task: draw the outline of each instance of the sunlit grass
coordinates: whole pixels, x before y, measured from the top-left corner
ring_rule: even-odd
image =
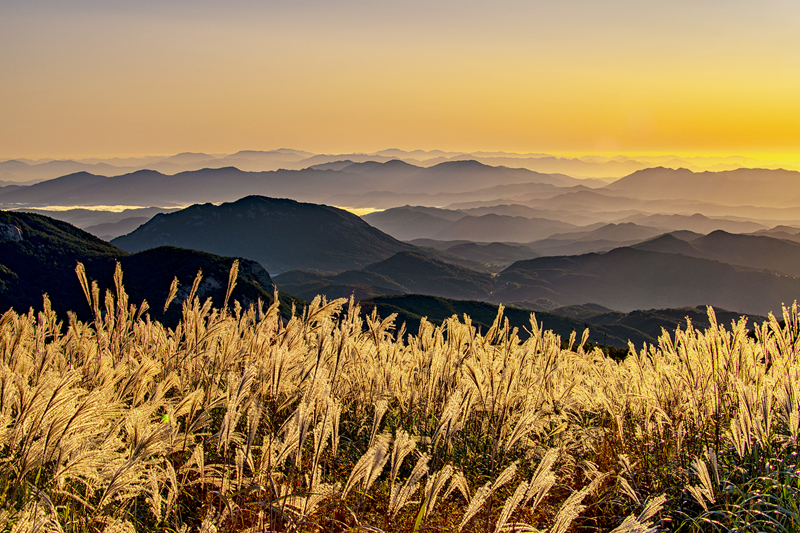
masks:
[[[718,326],[710,309],[711,328],[699,332],[689,325],[618,362],[574,336],[565,343],[531,318],[529,339],[522,342],[500,313],[490,330],[479,333],[467,317],[453,317],[438,328],[423,320],[418,331],[407,333],[390,317],[362,316],[354,302],[317,300],[288,319],[280,316],[277,304],[244,309],[235,302],[218,308],[191,295],[181,304],[182,320],[173,330],[149,319],[146,306],[129,303],[119,270],[115,278],[116,287],[105,295],[77,271],[95,320],[86,324],[71,316],[64,325],[46,303],[41,313],[4,313],[0,321],[0,529],[16,531],[541,531],[796,531],[800,526],[798,441],[800,437],[799,320],[796,306],[749,331],[746,321]]]

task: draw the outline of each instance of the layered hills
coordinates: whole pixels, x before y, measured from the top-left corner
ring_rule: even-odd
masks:
[[[611,251],[567,256],[545,256],[517,261],[495,276],[467,266],[483,245],[457,241],[442,250],[427,250],[393,239],[349,212],[328,206],[261,197],[248,197],[223,205],[200,204],[171,214],[161,214],[131,233],[112,242],[130,252],[166,245],[195,249],[220,255],[245,257],[257,261],[275,274],[304,270],[277,281],[285,291],[309,299],[319,292],[333,298],[355,293],[364,298],[384,294],[419,294],[493,302],[515,302],[530,308],[544,310],[556,307],[591,302],[619,311],[647,308],[672,308],[711,305],[748,313],[765,314],[795,300],[800,293],[800,271],[792,267],[800,255],[800,243],[764,236],[732,235],[721,231],[700,237],[686,231],[627,247],[612,239],[642,238],[657,233],[658,229],[632,224],[602,225],[591,230],[567,232],[551,238],[551,242],[582,243],[582,239],[595,246],[605,238]],[[455,218],[458,212],[425,208],[407,208],[400,214],[417,213]],[[498,243],[494,248],[509,255],[537,252]],[[459,265],[452,264],[459,256],[464,261]],[[479,217],[463,216],[453,222]]]
[[[430,252],[391,238],[350,213],[332,207],[259,197],[247,197],[231,204],[194,206],[174,213],[160,214],[129,235],[114,241],[127,246],[131,254],[60,221],[32,214],[3,212],[0,289],[5,296],[0,305],[38,307],[45,291],[62,310],[88,308],[74,274],[75,261],[85,262],[89,276],[110,288],[115,261],[122,263],[126,286],[134,302],[139,298],[162,302],[173,276],[178,276],[185,292],[199,267],[207,274],[201,293],[221,299],[231,260],[217,255],[170,247],[177,244],[226,255],[253,258],[253,249],[265,254],[265,262],[278,262],[276,283],[283,291],[308,300],[321,293],[330,298],[354,296],[368,305],[378,305],[382,313],[400,310],[411,323],[423,316],[436,317],[454,308],[479,317],[494,315],[497,302],[512,302],[522,309],[555,309],[595,332],[594,342],[623,347],[628,340],[653,343],[661,326],[679,323],[701,312],[684,310],[709,304],[746,313],[765,314],[793,301],[800,292],[800,279],[791,274],[792,256],[800,247],[798,243],[762,235],[733,235],[719,231],[703,237],[688,232],[662,236],[631,247],[618,247],[606,253],[524,259],[495,275],[453,264]],[[237,298],[245,302],[270,298],[272,280],[259,263],[242,260]],[[446,243],[438,253],[463,256],[533,254],[529,248],[499,243],[455,242]],[[629,224],[561,234],[578,240],[594,235],[617,237],[649,235],[651,229]],[[548,328],[577,328],[575,324],[549,318]],[[584,305],[587,301],[605,307],[579,311],[565,306]],[[652,309],[641,316],[629,313],[636,309]],[[656,314],[657,308],[685,308]],[[289,264],[303,266],[287,272]]]
[[[368,265],[362,269],[343,272],[335,275],[328,275],[294,271],[276,275],[275,282],[283,291],[308,300],[317,294],[322,294],[330,298],[348,296],[347,290],[351,290],[357,295],[406,294],[423,294],[458,299],[470,299],[483,300],[487,299],[494,287],[493,277],[489,274],[479,272],[414,252],[399,252],[388,259]]]
[[[690,199],[702,202],[711,202],[730,205],[755,205],[781,207],[793,207],[800,204],[800,176],[799,172],[780,169],[771,170],[743,168],[719,172],[696,172],[686,169],[674,169],[659,167],[636,171],[606,186],[605,190],[647,200],[664,199]]]
[[[411,206],[407,205],[366,214],[361,217],[371,225],[400,240],[411,240],[421,238],[434,238],[439,233],[466,215],[461,211],[420,206]]]
[[[621,311],[657,307],[665,308],[704,305],[733,309],[746,313],[763,314],[780,309],[782,303],[790,303],[800,296],[800,278],[769,271],[758,271],[736,267],[727,263],[675,253],[665,253],[628,247],[622,247],[600,255],[595,253],[575,256],[543,257],[516,263],[500,273],[497,279],[498,288],[494,294],[496,300],[531,302],[541,298],[546,298],[563,306],[591,302]]]
[[[369,153],[331,154],[316,154],[301,150],[281,148],[273,150],[243,150],[230,154],[211,154],[189,152],[168,156],[151,156],[119,158],[92,158],[77,160],[35,160],[19,159],[0,162],[0,179],[15,182],[25,182],[50,179],[70,173],[82,171],[108,176],[149,169],[168,174],[209,168],[236,167],[242,170],[256,172],[282,169],[297,170],[313,166],[339,169],[356,162],[386,162],[397,160],[416,166],[430,167],[441,163],[474,160],[486,165],[525,169],[548,174],[557,173],[576,177],[609,180],[625,176],[636,171],[658,166],[673,168],[688,168],[694,171],[713,171],[732,170],[742,167],[764,166],[763,162],[741,157],[703,157],[682,158],[674,156],[636,157],[607,157],[595,156],[573,157],[558,157],[542,153],[473,152],[469,153],[459,152],[390,149]]]
[[[398,161],[361,163],[352,163],[343,167],[311,167],[298,170],[279,170],[259,172],[247,172],[233,166],[210,168],[167,174],[148,169],[108,176],[94,174],[84,171],[76,172],[30,185],[13,185],[0,187],[0,207],[59,205],[63,206],[84,205],[131,205],[168,207],[207,202],[233,201],[244,196],[261,194],[277,197],[289,197],[307,201],[375,207],[390,207],[415,200],[447,203],[484,197],[480,189],[491,183],[494,187],[515,186],[537,189],[544,188],[556,194],[560,187],[578,185],[582,181],[568,176],[537,173],[529,170],[487,166],[473,161],[446,162],[430,167],[419,167]]]
[[[362,299],[418,293],[492,303],[507,302],[542,310],[591,302],[621,312],[644,308],[678,308],[708,305],[763,315],[800,295],[800,236],[800,173],[785,170],[743,169],[714,172],[666,168],[678,163],[663,159],[664,168],[638,168],[631,161],[581,160],[580,166],[602,165],[630,171],[613,183],[580,180],[560,173],[516,168],[505,154],[465,154],[388,151],[379,154],[317,155],[288,150],[269,152],[246,151],[226,156],[188,153],[155,161],[151,168],[104,176],[109,166],[130,169],[142,162],[85,162],[84,166],[63,162],[48,162],[48,168],[63,168],[74,173],[30,185],[13,184],[0,187],[0,205],[33,208],[37,206],[160,206],[113,216],[108,213],[65,211],[56,216],[77,218],[85,229],[109,239],[131,254],[166,245],[255,260],[303,297],[356,295]],[[248,195],[290,196],[308,202],[386,209],[360,218],[335,207]],[[22,172],[36,164],[22,161],[3,164],[8,171]],[[168,206],[178,207],[195,204],[172,214],[154,214]],[[546,164],[547,156],[530,154],[526,157]],[[83,172],[88,164],[104,172]],[[112,246],[110,255],[124,258]]]
[[[529,247],[521,245],[516,245],[497,242],[492,242],[483,244],[473,242],[455,243],[445,248],[444,251],[449,254],[487,265],[495,271],[497,267],[503,266],[507,266],[517,261],[521,260],[534,258],[541,255]]]
[[[736,233],[757,232],[781,224],[800,225],[798,172],[762,169],[746,169],[699,173],[683,169],[660,168],[638,169],[611,183],[578,179],[559,173],[542,173],[523,168],[487,165],[480,157],[427,155],[423,162],[398,151],[402,160],[386,155],[315,156],[291,151],[242,152],[230,158],[189,153],[161,160],[150,168],[110,175],[80,171],[30,185],[15,184],[0,187],[0,206],[9,208],[53,206],[141,206],[178,207],[199,203],[233,201],[248,195],[264,195],[332,205],[389,210],[369,215],[367,221],[400,240],[423,238],[487,242],[524,243],[548,238],[553,234],[589,230],[594,223],[611,224],[633,223],[665,231],[686,230],[707,233],[719,229]],[[126,222],[109,221],[91,231],[100,236],[113,237],[142,223],[131,216]],[[609,249],[608,243],[602,246],[578,245],[539,253],[580,253]],[[253,171],[246,161],[292,163],[273,170]],[[16,168],[27,168],[28,162],[7,162]],[[166,165],[183,170],[170,173],[161,166]],[[206,168],[184,170],[206,162]],[[61,167],[77,171],[76,165]],[[50,162],[55,169],[62,163]]]
[[[598,225],[587,230],[553,234],[546,238],[528,243],[529,248],[536,250],[539,255],[575,255],[594,252],[603,252],[622,246],[640,243],[642,241],[664,233],[664,229],[629,223]]]
[[[691,321],[692,326],[697,330],[708,328],[710,324],[707,308],[703,306],[660,309],[636,310],[626,313],[611,310],[595,304],[577,305],[553,309],[550,313],[585,321],[593,325],[604,326],[623,325],[641,332],[645,335],[655,339],[659,337],[664,329],[671,333],[679,327],[683,329],[687,328],[687,319]],[[741,319],[743,314],[729,311],[717,306],[714,310],[714,317],[717,323],[726,326]],[[751,326],[756,323],[760,324],[767,320],[764,316],[751,314],[746,316]]]
[[[721,230],[717,230],[707,235],[676,243],[671,235],[667,235],[635,245],[634,248],[681,254],[694,257],[700,257],[752,268],[770,270],[800,277],[800,242],[777,238],[766,235],[754,235],[732,234]]]
[[[460,211],[408,205],[368,214],[363,216],[364,220],[381,230],[399,239],[408,240],[427,238],[438,240],[462,240],[484,242],[527,242],[543,238],[557,232],[577,228],[574,224],[552,219],[492,213],[470,215]]]

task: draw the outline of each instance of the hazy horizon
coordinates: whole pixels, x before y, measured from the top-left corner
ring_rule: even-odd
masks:
[[[206,152],[195,150],[176,153],[157,153],[71,154],[28,156],[0,156],[0,162],[21,161],[34,165],[57,161],[72,161],[90,164],[103,163],[121,167],[135,163],[144,166],[177,156],[192,155],[203,155],[215,159],[225,159],[243,152],[270,153],[285,151],[306,153],[308,157],[323,156],[377,156],[386,157],[386,153],[397,152],[397,157],[404,160],[416,160],[422,163],[437,159],[461,156],[474,156],[478,158],[504,157],[518,160],[552,158],[596,163],[638,161],[654,166],[682,161],[689,164],[685,167],[694,170],[710,168],[722,164],[732,165],[744,168],[771,168],[800,169],[800,153],[747,153],[657,152],[560,152],[556,151],[518,152],[507,150],[451,150],[447,151],[434,148],[388,148],[372,151],[354,149],[343,152],[314,152],[304,148],[264,147],[235,150],[228,152]]]
[[[296,146],[317,153],[374,152],[388,146],[466,151],[626,154],[648,153],[772,155],[779,159],[794,158],[800,137],[800,52],[795,42],[800,26],[800,6],[783,0],[760,2],[573,1],[543,4],[508,0],[494,4],[454,2],[291,2],[117,2],[46,0],[0,4],[1,69],[0,142],[3,158],[66,158],[131,154],[230,153],[246,147]]]

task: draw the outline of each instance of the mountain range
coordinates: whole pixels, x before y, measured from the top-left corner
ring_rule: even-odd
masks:
[[[0,162],[0,180],[19,182],[50,179],[70,173],[82,171],[108,176],[149,169],[169,174],[186,171],[233,166],[242,170],[256,172],[283,169],[292,170],[337,163],[344,160],[352,162],[385,161],[397,159],[418,166],[432,166],[443,162],[475,160],[488,165],[521,168],[543,173],[560,173],[583,178],[618,178],[643,169],[659,166],[677,169],[686,168],[696,171],[721,171],[747,167],[777,168],[772,165],[744,157],[686,157],[668,156],[604,157],[600,156],[560,157],[542,153],[524,154],[501,152],[457,152],[389,149],[368,153],[334,154],[315,154],[301,150],[281,148],[276,150],[244,150],[230,154],[211,154],[190,152],[167,156],[151,156],[119,158],[92,158],[77,160],[39,160],[19,159]]]
[[[289,286],[281,288],[300,297],[311,298],[315,291],[333,297],[351,290],[365,296],[398,293],[414,293],[491,302],[515,302],[530,308],[544,310],[561,306],[592,302],[619,311],[658,307],[669,308],[709,304],[748,313],[765,314],[793,301],[800,292],[800,270],[793,266],[800,253],[800,243],[762,235],[734,235],[719,231],[701,237],[687,231],[643,240],[659,230],[632,224],[604,225],[589,231],[560,234],[552,242],[571,238],[572,245],[588,238],[588,243],[610,242],[611,251],[567,256],[542,256],[515,262],[494,276],[471,266],[462,249],[480,250],[480,245],[457,242],[443,249],[421,248],[390,237],[349,212],[327,206],[260,197],[248,197],[226,205],[199,204],[172,214],[161,214],[128,235],[115,239],[112,243],[132,253],[160,245],[179,246],[221,255],[240,256],[259,262],[276,276],[279,286],[290,279]],[[611,240],[637,237],[644,241],[628,246],[614,246]],[[313,272],[282,279],[280,274],[299,270]],[[460,266],[452,263],[455,255],[465,260]],[[446,211],[444,215],[455,218],[457,213]],[[480,217],[460,217],[456,222]],[[538,252],[531,246],[531,257]]]
[[[197,203],[232,201],[255,194],[333,205],[387,210],[367,215],[368,222],[401,240],[423,238],[528,244],[571,231],[592,231],[595,224],[635,223],[665,232],[678,229],[706,233],[719,229],[734,233],[751,233],[782,225],[800,225],[800,189],[795,184],[800,173],[786,170],[752,169],[697,173],[687,169],[655,168],[639,169],[611,183],[577,179],[561,173],[541,173],[522,168],[493,166],[458,155],[415,154],[428,159],[416,163],[391,157],[392,150],[372,157],[367,154],[350,154],[344,159],[285,150],[270,152],[240,152],[235,158],[188,153],[163,159],[164,165],[197,165],[210,161],[221,163],[214,168],[176,172],[171,175],[149,169],[109,176],[80,172],[26,186],[10,185],[0,187],[0,207],[33,209],[51,206],[134,206],[181,207]],[[614,245],[634,243],[629,240],[595,238],[596,243],[543,243],[538,254],[571,254],[610,250]],[[298,170],[249,171],[221,165],[241,160],[288,161],[307,164]],[[80,226],[100,236],[113,239],[145,222],[131,213],[130,220],[99,221],[100,227]],[[613,160],[589,158],[583,162],[608,164]],[[704,183],[703,191],[689,185],[698,179]],[[505,157],[487,153],[481,157]],[[25,161],[12,164],[24,168]]]
[[[461,240],[483,242],[527,242],[546,237],[557,232],[577,228],[575,225],[557,220],[490,213],[478,215],[470,215],[460,211],[416,206],[404,206],[367,214],[362,217],[373,226],[399,239],[408,240],[423,238],[447,241],[452,240]]]
[[[634,245],[636,249],[679,254],[688,256],[709,259],[741,266],[778,272],[800,277],[800,242],[772,237],[767,235],[754,235],[732,234],[721,230],[717,230],[707,235],[698,236],[690,240],[680,239],[668,234]]]
[[[740,313],[763,315],[800,295],[800,278],[776,272],[779,259],[800,248],[800,244],[762,235],[733,235],[719,231],[706,236],[666,234],[631,247],[621,247],[604,253],[520,260],[495,275],[455,265],[381,233],[350,213],[335,208],[259,197],[250,197],[222,206],[200,205],[170,214],[160,214],[128,237],[140,232],[164,235],[183,231],[246,247],[248,241],[281,231],[262,231],[272,223],[278,228],[291,228],[282,239],[268,243],[274,255],[287,256],[287,251],[311,248],[320,260],[342,261],[342,249],[374,251],[383,242],[387,258],[370,261],[369,254],[347,260],[366,262],[360,267],[334,273],[327,262],[328,273],[293,270],[274,276],[274,283],[284,292],[309,301],[319,293],[331,298],[355,296],[367,309],[376,305],[382,313],[397,312],[412,325],[423,316],[443,321],[445,312],[463,310],[481,324],[495,313],[497,302],[510,302],[522,321],[533,310],[546,319],[546,326],[567,334],[581,324],[593,331],[592,341],[624,348],[628,339],[638,342],[654,342],[662,327],[673,327],[689,316],[698,321],[705,310],[692,307],[709,304],[738,311],[723,316],[732,320]],[[84,262],[89,276],[109,288],[115,262],[120,261],[132,301],[160,302],[174,276],[179,276],[184,298],[198,267],[207,274],[199,295],[221,300],[232,258],[165,245],[130,254],[65,223],[35,214],[0,212],[0,306],[40,307],[42,293],[49,293],[58,312],[89,310],[73,272],[76,261]],[[241,258],[240,279],[234,297],[245,303],[270,299],[273,280],[259,262]],[[448,253],[479,248],[477,243],[456,242],[437,252]],[[520,247],[495,243],[493,249],[525,251]],[[390,249],[392,244],[406,247],[397,251]],[[151,223],[157,230],[143,231]],[[627,226],[623,231],[642,231]],[[590,233],[576,232],[580,239]],[[206,247],[202,241],[191,246]]]
[[[495,187],[509,185],[544,187],[550,190],[579,184],[583,181],[563,175],[542,174],[525,169],[512,169],[488,166],[474,161],[447,162],[427,168],[390,160],[384,163],[351,164],[339,170],[320,169],[313,167],[297,170],[281,170],[258,172],[246,172],[235,167],[211,168],[181,172],[171,175],[148,169],[111,176],[104,176],[81,171],[25,186],[13,185],[0,187],[0,206],[10,207],[56,205],[132,205],[170,207],[205,202],[232,201],[247,195],[266,194],[276,197],[288,197],[308,201],[324,201],[340,205],[359,205],[378,206],[375,201],[393,206],[398,198],[450,201],[483,197],[477,190],[490,183]]]
[[[547,238],[528,243],[527,246],[534,250],[541,256],[576,255],[594,252],[604,252],[622,246],[636,244],[656,236],[664,234],[666,229],[640,225],[628,222],[616,224],[597,224],[589,226],[587,230],[552,234]]]
[[[534,302],[543,297],[562,306],[591,302],[620,311],[657,307],[663,308],[708,305],[763,315],[780,309],[783,303],[791,304],[800,294],[800,278],[769,271],[760,271],[739,267],[713,260],[672,253],[665,253],[628,247],[621,247],[602,254],[589,254],[572,256],[543,257],[515,263],[499,274],[497,278],[498,289],[492,297],[498,301]]]
[[[696,172],[686,169],[673,169],[659,167],[640,170],[621,178],[606,186],[604,190],[646,200],[682,199],[731,205],[754,205],[776,207],[795,207],[800,205],[800,182],[798,172],[781,169],[755,169],[743,168],[718,172]]]
[[[331,275],[292,271],[276,275],[275,282],[283,291],[308,300],[317,294],[323,294],[329,298],[340,297],[349,290],[356,293],[374,296],[390,294],[423,294],[456,299],[467,299],[486,300],[493,289],[494,284],[492,275],[472,270],[411,251],[398,253],[385,260],[368,265],[358,270],[351,270]]]
[[[498,304],[502,302],[541,311],[593,304],[619,313],[644,308],[689,308],[710,304],[739,312],[764,314],[794,300],[800,292],[800,173],[792,170],[723,167],[741,162],[708,159],[680,169],[680,159],[554,158],[541,154],[409,152],[389,150],[373,154],[314,154],[289,149],[266,152],[244,151],[230,155],[187,153],[161,158],[71,162],[0,162],[0,207],[35,210],[72,223],[123,248],[104,249],[96,240],[88,263],[108,254],[126,264],[137,264],[132,255],[164,245],[256,261],[299,296],[310,299],[318,292],[334,297],[356,294],[360,299],[417,294]],[[557,170],[557,166],[616,169],[615,180],[584,180]],[[68,173],[37,183],[10,183],[12,174],[34,169]],[[177,252],[170,247],[147,260],[167,264]],[[5,235],[16,243],[13,227],[22,232],[20,224],[5,225]],[[18,268],[4,280],[7,286],[23,272]],[[373,211],[360,218],[332,203],[356,212]],[[534,169],[513,166],[523,162],[540,165]]]

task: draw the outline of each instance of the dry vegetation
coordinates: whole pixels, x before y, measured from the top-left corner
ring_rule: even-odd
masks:
[[[361,317],[352,302],[317,300],[286,322],[275,307],[216,309],[191,295],[183,304],[183,319],[174,331],[148,319],[145,306],[130,305],[118,270],[116,290],[102,298],[79,269],[79,275],[96,320],[62,325],[46,303],[43,313],[4,313],[0,322],[0,529],[7,531],[477,531],[759,531],[796,531],[800,528],[798,444],[800,401],[798,386],[800,323],[796,306],[784,311],[783,325],[772,317],[749,334],[745,323],[716,326],[702,332],[687,328],[617,362],[571,338],[567,349],[531,317],[531,337],[523,343],[500,317],[483,335],[454,316],[439,328],[423,322],[416,335],[394,330],[393,318]]]

